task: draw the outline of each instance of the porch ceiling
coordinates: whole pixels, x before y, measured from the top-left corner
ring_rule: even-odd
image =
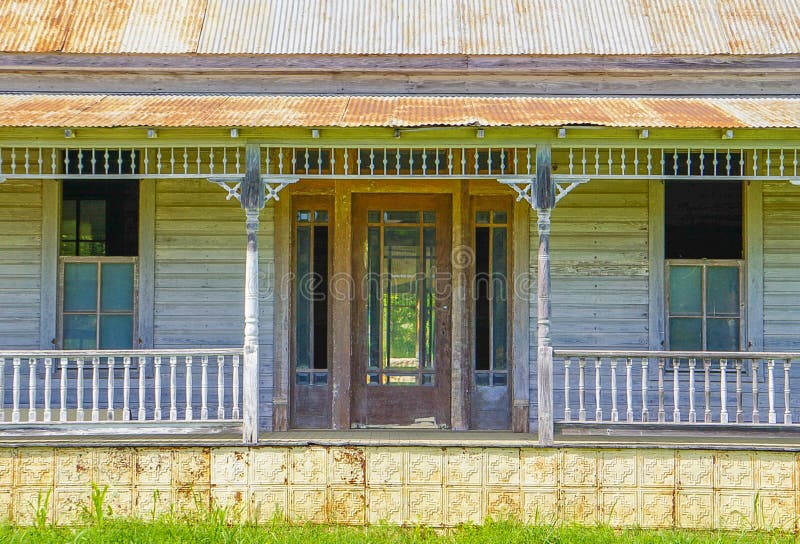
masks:
[[[613,127],[697,128],[800,128],[800,97],[755,99],[739,98],[549,97],[448,96],[405,96],[171,95],[47,94],[0,94],[0,126],[6,127],[388,127],[439,126],[520,126],[541,127],[571,125],[587,125]]]

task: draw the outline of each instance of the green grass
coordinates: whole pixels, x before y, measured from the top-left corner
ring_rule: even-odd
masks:
[[[197,543],[253,543],[323,544],[396,543],[420,544],[431,543],[456,544],[482,543],[514,544],[518,543],[577,544],[604,544],[609,543],[656,544],[676,543],[683,544],[771,544],[800,542],[800,537],[794,534],[763,532],[698,532],[674,530],[654,531],[635,529],[617,531],[607,527],[554,526],[543,525],[529,526],[510,521],[491,522],[481,526],[465,526],[446,531],[437,531],[424,527],[401,528],[383,525],[364,527],[354,527],[315,525],[294,525],[278,522],[266,526],[230,525],[211,519],[191,519],[173,520],[166,518],[150,522],[107,519],[102,523],[73,528],[0,526],[0,543],[33,543],[37,544],[64,543],[167,543],[174,542]]]

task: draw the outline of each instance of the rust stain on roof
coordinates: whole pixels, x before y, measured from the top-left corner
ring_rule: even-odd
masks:
[[[580,97],[507,97],[309,96],[147,95],[84,95],[0,94],[0,126],[12,127],[362,127],[467,126],[539,126],[590,125],[620,127],[732,128],[744,127],[765,128],[800,128],[800,99],[656,98]]]
[[[17,52],[216,54],[349,54],[569,55],[573,54],[636,55],[760,55],[800,53],[800,0],[324,0],[5,0],[0,3],[0,51]]]

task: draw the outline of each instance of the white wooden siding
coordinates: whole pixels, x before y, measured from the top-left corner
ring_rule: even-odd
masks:
[[[649,341],[649,326],[648,181],[597,180],[578,187],[559,203],[552,216],[551,253],[552,297],[552,339],[555,348],[647,349]],[[530,310],[531,428],[535,429],[537,393],[536,374],[537,310],[535,281],[537,267],[538,233],[536,225],[536,213],[532,212],[530,224],[531,268]],[[555,408],[564,406],[560,388],[563,381],[563,368],[558,364],[554,365]]]
[[[224,192],[217,186],[202,180],[158,180],[156,184],[154,343],[154,348],[209,347],[241,347],[243,340],[244,263],[246,246],[245,215],[237,201],[226,201]],[[261,341],[260,346],[260,416],[262,429],[270,429],[272,416],[273,310],[272,298],[274,290],[273,209],[269,204],[262,213],[259,235],[261,297],[260,302]]]
[[[17,181],[9,179],[0,186],[0,349],[38,349],[39,343],[41,254],[42,182],[33,180]]]
[[[763,194],[764,248],[764,349],[771,351],[800,351],[800,188],[783,182],[769,182],[764,185]]]

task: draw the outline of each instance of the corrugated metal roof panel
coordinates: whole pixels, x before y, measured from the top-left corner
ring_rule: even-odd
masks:
[[[69,33],[62,51],[74,53],[192,53],[196,51],[207,0],[160,0],[156,2],[149,0],[81,0],[76,7]]]
[[[35,94],[31,95],[0,95],[0,126],[61,127],[72,127],[71,120],[77,118],[91,106],[95,105],[103,99],[104,95],[62,95]]]
[[[0,51],[57,51],[61,49],[69,26],[69,20],[73,10],[74,0],[7,0],[0,3]]]
[[[800,128],[800,99],[643,98],[591,97],[496,97],[312,96],[134,95],[65,95],[32,94],[28,95],[0,95],[0,127],[219,127],[238,126],[261,127],[357,127],[372,126],[395,127],[434,126],[540,126],[589,125],[621,127],[737,128],[742,127],[766,128],[779,127]]]
[[[79,0],[8,0],[0,3],[0,51],[56,51],[90,53],[305,54],[403,54],[532,55],[601,54],[651,55],[770,54],[800,53],[800,0]]]

